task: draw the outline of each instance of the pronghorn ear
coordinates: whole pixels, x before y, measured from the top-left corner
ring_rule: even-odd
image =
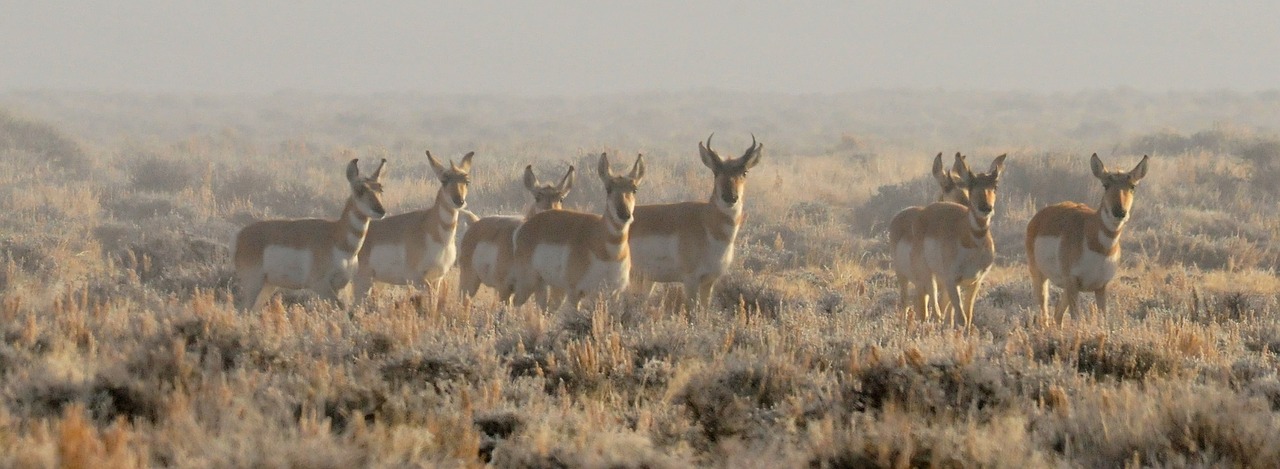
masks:
[[[455,166],[454,169],[465,173],[470,172],[472,165],[472,159],[474,155],[474,151],[466,153],[462,159],[459,165]]]
[[[359,174],[358,159],[352,159],[347,166],[346,175],[347,178],[350,183],[354,184],[358,182]]]
[[[379,165],[372,175],[371,178],[372,180],[380,182],[383,175],[384,170],[387,164],[387,160],[384,158],[381,160]]]
[[[571,165],[565,175],[560,182],[557,188],[558,192],[563,196],[567,194],[572,188],[575,176],[575,168]]]
[[[523,183],[525,187],[528,191],[532,192],[536,191],[539,184],[537,178],[532,169],[532,165],[528,165],[525,169],[523,177]]]
[[[638,154],[635,162],[629,176],[632,180],[634,184],[638,185],[643,178],[645,173],[645,166],[642,154]]]
[[[931,172],[931,173],[939,183],[945,186],[950,180],[949,175],[944,168],[944,165],[942,159],[942,153],[940,152],[936,155]]]
[[[426,155],[431,166],[434,172],[439,179],[443,180],[447,171],[445,167],[427,150]]]
[[[1139,182],[1143,178],[1144,178],[1147,172],[1147,164],[1149,155],[1144,155],[1143,159],[1128,173],[1131,182],[1135,184]]]
[[[990,171],[991,175],[997,179],[999,178],[1004,169],[1004,164],[1007,154],[1001,154],[993,160]]]
[[[704,164],[715,172],[720,172],[723,166],[723,159],[710,147],[712,138],[714,134],[713,132],[708,138],[705,144],[703,142],[699,142],[699,150],[701,159]]]
[[[607,186],[613,176],[608,160],[607,153],[602,152],[598,164],[598,175]]]
[[[972,172],[969,166],[968,166],[966,157],[959,152],[955,153],[955,159],[953,164],[952,171],[956,176],[961,178],[961,181],[967,183],[969,177],[972,176]]]
[[[742,169],[747,170],[758,164],[761,156],[761,151],[763,147],[763,143],[757,143],[753,134],[751,139],[753,139],[751,147],[745,152],[741,158]]]
[[[1098,157],[1097,153],[1093,153],[1091,157],[1091,169],[1094,176],[1100,179],[1106,178],[1107,173],[1105,165],[1102,160]]]

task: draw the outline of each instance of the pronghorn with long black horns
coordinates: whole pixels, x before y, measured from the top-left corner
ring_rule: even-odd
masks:
[[[908,305],[912,300],[910,294],[912,257],[917,254],[914,248],[917,236],[914,230],[916,221],[924,210],[923,206],[913,206],[902,210],[892,218],[889,224],[889,244],[892,256],[892,263],[896,276],[899,289],[899,310],[909,322],[914,318],[908,314]],[[931,173],[940,187],[936,202],[951,202],[967,206],[969,199],[968,187],[961,181],[959,173],[965,166],[964,156],[957,152],[952,170],[944,167],[941,153],[936,154]],[[934,282],[927,285],[920,285],[916,288],[925,288],[928,296],[926,305],[931,306],[933,311],[941,311],[938,301],[937,287]],[[915,316],[922,320],[927,319],[930,309],[915,312]]]
[[[925,207],[920,213],[914,225],[915,240],[911,266],[911,281],[917,286],[916,311],[926,311],[927,302],[925,286],[935,284],[943,290],[947,300],[953,307],[950,321],[954,326],[954,312],[959,309],[967,328],[972,327],[973,307],[983,279],[994,262],[995,250],[990,228],[995,207],[997,186],[1007,156],[1002,154],[993,160],[989,173],[973,173],[965,162],[958,169],[960,182],[969,190],[969,201],[964,205],[951,202],[937,202]]]
[[[533,293],[550,287],[554,295],[568,294],[569,304],[575,307],[588,295],[614,296],[628,285],[631,262],[628,238],[634,216],[636,192],[646,170],[642,156],[637,156],[629,175],[613,174],[606,155],[601,153],[597,171],[606,189],[606,203],[602,215],[563,210],[554,210],[538,213],[523,223],[514,234],[514,262],[509,274],[516,306],[523,305]],[[540,296],[541,308],[546,309],[545,299]]]
[[[442,278],[455,261],[457,252],[455,237],[460,212],[465,206],[474,152],[468,152],[457,165],[451,159],[447,168],[427,151],[427,159],[441,185],[431,207],[388,217],[371,223],[366,241],[360,253],[359,266],[353,283],[355,300],[358,305],[366,298],[375,281],[399,285],[413,285],[434,295],[438,294]]]
[[[573,187],[575,168],[571,166],[558,184],[541,184],[530,165],[525,168],[523,179],[524,186],[533,196],[533,201],[525,208],[523,216],[489,216],[473,221],[462,238],[458,258],[460,281],[460,292],[465,302],[474,297],[482,284],[494,288],[501,302],[510,303],[513,292],[508,280],[508,274],[514,259],[513,235],[524,221],[540,212],[561,209],[565,198]]]
[[[351,191],[339,220],[307,219],[258,221],[245,227],[235,235],[232,257],[240,290],[239,309],[246,311],[259,308],[278,289],[311,289],[325,299],[345,307],[337,294],[351,281],[357,267],[357,259],[371,221],[382,218],[386,212],[381,198],[382,188],[381,180],[386,164],[384,158],[370,178],[359,175],[358,160],[353,158],[347,166],[346,175]]]
[[[1048,282],[1052,282],[1064,290],[1056,311],[1054,322],[1061,323],[1065,310],[1070,309],[1073,317],[1078,319],[1078,298],[1081,291],[1092,291],[1095,295],[1096,306],[1101,314],[1106,315],[1107,286],[1116,273],[1121,252],[1119,238],[1131,212],[1135,189],[1146,174],[1148,157],[1144,155],[1141,161],[1130,171],[1108,171],[1096,153],[1091,156],[1091,172],[1102,182],[1104,193],[1097,209],[1076,202],[1065,202],[1046,207],[1035,214],[1027,226],[1026,248],[1034,295],[1045,323],[1049,321],[1048,295]]]
[[[728,271],[733,261],[735,239],[744,218],[743,212],[746,177],[749,170],[759,163],[763,146],[752,135],[752,143],[739,158],[723,159],[711,146],[711,135],[704,144],[699,142],[700,159],[714,174],[713,190],[708,201],[636,206],[635,224],[631,228],[632,271],[642,287],[653,288],[651,282],[679,282],[683,284],[687,308],[709,305],[715,282]]]

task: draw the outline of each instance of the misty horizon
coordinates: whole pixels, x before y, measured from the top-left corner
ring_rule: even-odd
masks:
[[[641,5],[617,5],[575,1],[508,5],[494,2],[433,4],[398,2],[377,5],[175,4],[148,0],[109,5],[47,2],[12,5],[0,24],[0,36],[8,46],[0,54],[7,70],[0,77],[0,92],[41,90],[217,94],[304,92],[331,94],[405,93],[439,95],[573,96],[711,90],[754,93],[825,94],[880,90],[1008,91],[1042,93],[1119,89],[1146,91],[1276,91],[1280,63],[1280,3],[1169,5],[1157,2],[1050,5],[995,2],[938,5],[922,2],[862,5],[828,2],[787,5],[739,5],[733,2],[646,2]]]

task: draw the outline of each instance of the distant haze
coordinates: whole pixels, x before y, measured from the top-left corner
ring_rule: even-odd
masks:
[[[609,1],[219,2],[130,1],[118,2],[21,1],[4,3],[0,26],[0,91],[53,89],[146,92],[253,93],[287,90],[345,93],[406,92],[456,94],[571,95],[712,88],[748,92],[827,93],[877,88],[912,89],[1055,91],[1125,87],[1143,90],[1270,90],[1280,86],[1280,2],[857,2]]]

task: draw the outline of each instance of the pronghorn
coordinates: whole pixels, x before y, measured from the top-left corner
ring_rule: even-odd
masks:
[[[554,292],[568,295],[569,303],[575,307],[590,293],[611,296],[626,287],[629,279],[630,261],[628,235],[635,207],[635,194],[645,172],[642,156],[637,156],[630,173],[625,176],[615,175],[611,169],[606,154],[601,153],[597,172],[604,183],[607,198],[603,214],[599,215],[563,210],[553,210],[539,213],[525,221],[516,231],[514,237],[514,262],[507,281],[514,286],[516,306],[523,305],[534,292],[549,288]],[[540,308],[547,309],[545,299],[540,295]]]
[[[961,183],[969,190],[969,202],[964,205],[951,202],[937,202],[925,207],[919,214],[913,228],[915,239],[913,249],[917,255],[912,256],[911,281],[917,286],[916,311],[927,311],[927,286],[940,285],[952,307],[951,323],[954,324],[954,310],[960,310],[967,329],[972,326],[973,306],[983,278],[993,264],[995,253],[994,244],[990,231],[990,225],[994,211],[997,187],[1006,156],[1002,154],[995,158],[988,173],[974,174],[966,163],[960,162],[958,170]]]
[[[359,255],[359,266],[353,284],[355,301],[358,305],[366,298],[375,281],[401,285],[415,285],[434,294],[438,292],[442,278],[455,261],[457,251],[454,239],[460,210],[465,207],[471,165],[474,152],[468,152],[456,166],[451,159],[447,168],[427,151],[426,156],[441,185],[432,207],[388,217],[371,223],[368,232],[368,239]]]
[[[714,173],[714,185],[709,201],[637,206],[635,210],[635,222],[631,232],[630,244],[633,255],[632,269],[639,282],[683,282],[687,308],[708,305],[715,282],[728,270],[733,261],[735,239],[743,220],[744,193],[747,171],[759,163],[763,145],[756,142],[753,134],[752,144],[739,158],[723,159],[712,149],[710,135],[705,145],[699,141],[700,160]]]
[[[236,235],[232,255],[241,294],[240,309],[246,311],[259,308],[278,288],[299,289],[308,288],[343,307],[337,293],[350,282],[357,268],[357,254],[365,240],[371,220],[382,218],[386,213],[381,198],[382,189],[381,180],[386,163],[384,158],[370,178],[360,176],[356,158],[348,163],[346,175],[351,192],[340,218],[334,221],[317,219],[271,220],[255,222],[240,230]]]
[[[1052,282],[1065,290],[1057,308],[1055,322],[1061,323],[1065,310],[1069,308],[1073,318],[1077,318],[1079,291],[1091,291],[1095,293],[1096,306],[1101,314],[1106,315],[1107,285],[1116,272],[1121,251],[1119,238],[1125,223],[1128,219],[1136,186],[1147,173],[1147,155],[1129,172],[1108,171],[1096,153],[1091,156],[1091,171],[1103,184],[1104,192],[1100,206],[1096,210],[1080,203],[1064,202],[1044,208],[1035,214],[1028,225],[1026,235],[1026,249],[1034,294],[1044,320],[1048,322],[1048,281]]]
[[[481,283],[495,289],[500,300],[505,303],[509,302],[513,292],[506,279],[513,257],[513,236],[517,228],[527,219],[540,212],[561,209],[563,201],[573,186],[575,170],[572,165],[558,184],[540,184],[530,165],[525,168],[523,180],[524,186],[535,198],[527,207],[523,216],[490,216],[473,221],[462,238],[458,258],[460,277],[460,291],[465,301],[475,297]]]
[[[892,218],[889,224],[889,245],[892,250],[892,263],[897,279],[899,290],[899,311],[906,316],[909,294],[911,265],[914,252],[913,248],[916,238],[914,228],[916,221],[924,210],[922,206],[912,206],[901,211]],[[951,202],[967,206],[969,199],[968,187],[962,183],[958,174],[965,165],[964,158],[958,151],[955,156],[954,170],[949,170],[944,167],[942,153],[938,153],[933,164],[932,174],[941,188],[936,202]],[[931,283],[920,288],[927,287],[928,303],[934,310],[941,311],[938,304],[936,284]],[[927,319],[928,309],[916,312],[916,318]],[[910,321],[913,317],[905,316]]]

